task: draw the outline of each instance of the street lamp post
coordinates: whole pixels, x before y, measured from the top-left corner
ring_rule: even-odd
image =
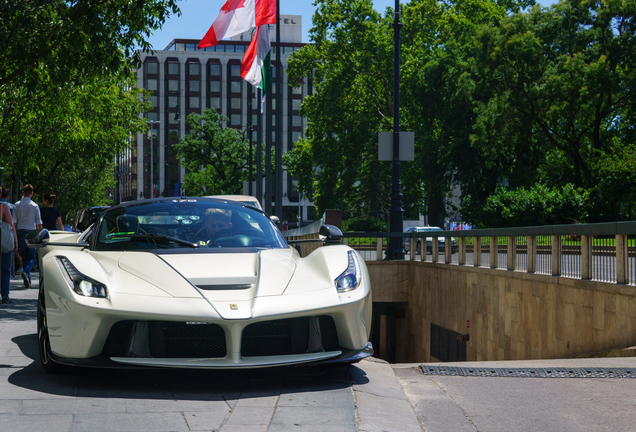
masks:
[[[150,125],[151,138],[150,155],[150,189],[151,197],[154,198],[154,184],[153,174],[154,165],[153,167],[154,151],[153,140],[154,136],[153,132],[154,128],[153,129],[154,124],[159,124],[161,121],[147,120]]]
[[[395,11],[393,27],[394,31],[394,125],[392,173],[391,203],[389,211],[390,217],[390,221],[389,232],[403,232],[403,220],[402,197],[400,179],[400,169],[399,148],[400,126],[400,50],[401,46],[400,39],[400,30],[402,26],[400,18],[399,0],[395,0]],[[387,259],[404,259],[404,254],[403,239],[398,237],[390,237],[386,255]]]

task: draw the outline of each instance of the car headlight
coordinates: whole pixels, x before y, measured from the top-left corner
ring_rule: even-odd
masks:
[[[354,251],[348,251],[348,267],[342,274],[335,279],[335,285],[339,293],[342,293],[354,290],[359,287],[362,277],[360,264]]]
[[[70,261],[65,257],[57,257],[58,264],[66,278],[69,285],[77,294],[84,296],[91,297],[108,298],[108,293],[105,285],[90,278],[80,273]]]

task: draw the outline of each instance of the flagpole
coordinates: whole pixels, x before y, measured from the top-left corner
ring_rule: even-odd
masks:
[[[263,113],[262,104],[262,89],[260,93],[257,97],[258,114],[257,115],[257,143],[256,166],[256,196],[259,202],[263,203],[262,166],[262,117]]]
[[[266,104],[265,127],[265,182],[265,212],[270,215],[272,215],[272,171],[271,156],[272,134],[272,102],[271,85],[269,90],[270,98],[267,98]],[[270,63],[269,67],[271,67]]]
[[[276,180],[275,184],[276,190],[276,201],[275,215],[279,217],[281,222],[285,219],[282,208],[283,192],[282,154],[283,150],[282,127],[282,112],[283,108],[282,99],[282,74],[281,67],[282,61],[280,41],[280,0],[276,0],[276,90],[276,125],[275,156],[275,166]]]

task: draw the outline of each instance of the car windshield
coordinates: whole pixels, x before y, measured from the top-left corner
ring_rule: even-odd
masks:
[[[201,248],[285,248],[287,245],[280,232],[265,214],[251,207],[209,199],[189,198],[142,202],[120,207],[116,207],[105,212],[97,227],[98,235],[95,244],[96,251],[116,251],[144,249]]]

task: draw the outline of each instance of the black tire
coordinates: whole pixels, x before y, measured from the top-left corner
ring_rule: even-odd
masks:
[[[61,373],[65,371],[65,367],[51,359],[51,352],[46,315],[46,311],[42,281],[41,281],[39,294],[38,298],[37,319],[38,349],[39,353],[40,362],[44,370],[50,373]]]

